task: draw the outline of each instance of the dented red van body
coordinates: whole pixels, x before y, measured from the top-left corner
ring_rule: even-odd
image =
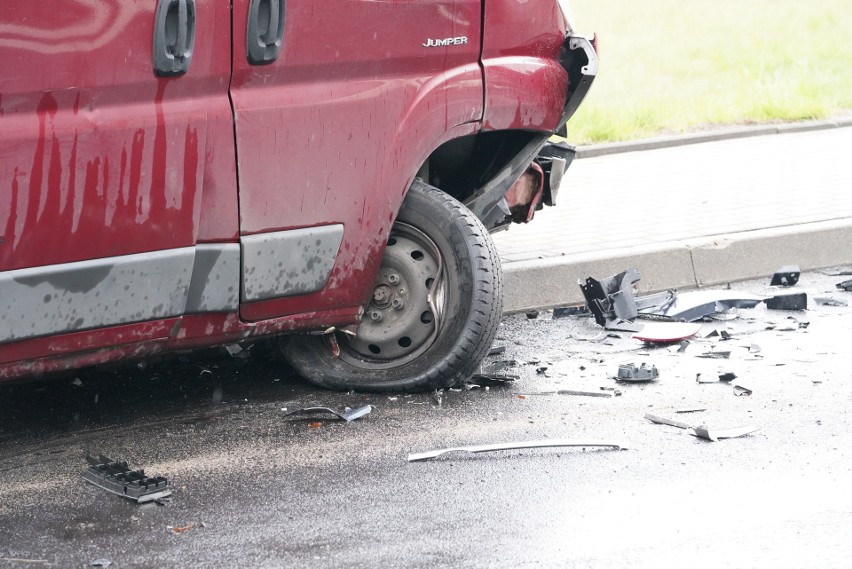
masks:
[[[580,104],[597,71],[593,43],[574,32],[563,2],[508,0],[324,0],[44,0],[40,2],[7,2],[0,6],[0,380],[209,345],[239,342],[261,335],[323,331],[322,343],[336,357],[347,337],[357,338],[366,316],[385,309],[398,320],[415,303],[442,314],[434,298],[452,296],[449,258],[422,228],[401,239],[414,250],[426,248],[433,262],[431,282],[417,297],[397,285],[421,269],[401,266],[398,273],[382,273],[403,202],[416,182],[462,202],[491,231],[510,223],[512,207],[526,212],[551,199],[547,172],[533,161]],[[440,321],[414,334],[406,321],[391,330],[400,346],[415,337],[424,351],[443,333]],[[526,174],[530,192],[510,191]],[[499,290],[489,296],[493,309],[499,309]],[[459,381],[445,376],[429,386]],[[389,388],[423,388],[423,382]],[[571,163],[564,152],[556,167]]]

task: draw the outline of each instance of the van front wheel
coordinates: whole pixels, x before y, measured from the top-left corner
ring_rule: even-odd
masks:
[[[502,311],[502,271],[495,247],[486,229],[464,205],[436,188],[417,180],[411,186],[390,234],[371,298],[355,337],[336,332],[334,339],[339,350],[331,350],[329,338],[315,335],[301,335],[285,339],[284,352],[289,362],[305,379],[323,387],[334,389],[385,392],[413,392],[449,387],[460,384],[471,376],[487,353],[496,333]]]

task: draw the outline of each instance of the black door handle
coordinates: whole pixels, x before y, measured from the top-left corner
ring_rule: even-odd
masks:
[[[255,65],[263,65],[271,63],[279,56],[283,40],[285,17],[285,0],[251,0],[247,24],[247,57],[250,64]]]
[[[154,69],[157,76],[174,76],[183,74],[187,72],[192,58],[195,37],[196,17],[195,0],[158,0],[155,22],[153,48]]]

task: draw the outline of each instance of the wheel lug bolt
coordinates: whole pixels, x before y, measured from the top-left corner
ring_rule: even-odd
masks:
[[[400,299],[397,298],[392,301],[392,305],[394,309],[399,310],[403,308],[404,306],[404,302]]]
[[[379,312],[374,310],[370,312],[370,317],[372,321],[376,322],[380,322],[383,318],[382,314]]]
[[[398,292],[400,295],[404,295],[406,292],[407,291],[403,288],[399,288],[398,291]]]
[[[397,284],[398,283],[400,279],[398,275],[393,273],[390,273],[387,278],[389,283],[393,284]]]

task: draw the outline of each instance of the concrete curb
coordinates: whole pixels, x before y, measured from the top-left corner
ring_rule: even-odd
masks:
[[[633,267],[638,268],[642,277],[637,285],[643,294],[672,288],[685,289],[718,285],[736,281],[769,276],[783,265],[798,264],[803,271],[852,264],[852,247],[825,247],[826,243],[852,243],[852,218],[752,231],[696,239],[677,241],[652,247],[634,247],[600,252],[504,264],[504,313],[509,314],[531,309],[545,309],[585,302],[577,283],[589,276],[600,279]]]
[[[721,141],[734,139],[768,135],[793,133],[836,128],[852,127],[852,117],[845,117],[830,120],[808,121],[780,124],[727,128],[713,131],[661,137],[632,141],[601,144],[579,147],[577,151],[577,158],[588,158],[628,152],[652,150],[700,143]]]

